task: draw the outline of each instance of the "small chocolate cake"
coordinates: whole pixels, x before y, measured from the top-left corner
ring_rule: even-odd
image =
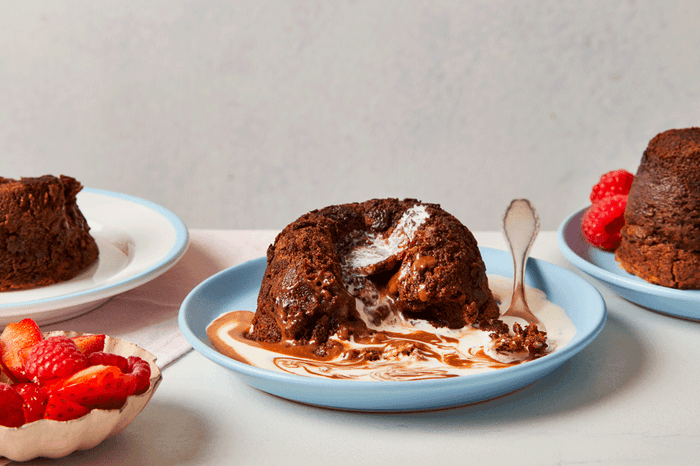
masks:
[[[461,222],[435,204],[422,203],[416,200],[376,199],[364,202],[332,206],[307,213],[286,227],[267,251],[268,263],[259,294],[250,339],[269,342],[284,340],[321,345],[334,333],[344,338],[368,327],[379,328],[386,319],[423,319],[437,327],[460,328],[471,324],[487,326],[499,316],[499,310],[488,286],[485,266],[473,235]]]
[[[47,285],[71,279],[97,260],[98,248],[90,233],[87,223],[76,203],[76,196],[83,186],[73,178],[64,176],[56,177],[48,175],[36,178],[22,178],[18,180],[0,178],[0,291],[21,290]]]
[[[651,283],[673,288],[688,289],[700,289],[700,128],[668,130],[653,137],[645,151],[630,191],[625,212],[625,224],[621,233],[621,243],[616,252],[616,259],[625,270]]]

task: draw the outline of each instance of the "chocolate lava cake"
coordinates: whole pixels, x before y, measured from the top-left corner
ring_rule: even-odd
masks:
[[[472,233],[458,220],[435,204],[422,203],[412,199],[375,199],[364,202],[332,206],[307,213],[283,229],[267,252],[267,266],[259,294],[251,332],[248,337],[253,340],[271,342],[290,340],[304,344],[324,344],[333,333],[346,338],[354,332],[367,330],[367,325],[379,327],[386,318],[423,319],[438,327],[459,328],[472,324],[486,329],[498,319],[499,309],[488,286],[485,266]],[[360,318],[360,309],[366,319]]]
[[[71,177],[46,175],[38,178],[23,178],[16,180],[0,177],[0,277],[0,291],[20,290],[43,286],[71,279],[97,260],[98,248],[90,233],[87,222],[76,204],[76,196],[82,188],[81,184]]]
[[[659,134],[652,139],[645,151],[630,191],[625,212],[625,224],[621,233],[621,243],[616,252],[616,258],[624,269],[653,284],[680,289],[700,289],[700,128],[672,129]]]

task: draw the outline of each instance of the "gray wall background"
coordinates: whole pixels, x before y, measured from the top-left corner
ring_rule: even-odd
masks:
[[[74,176],[87,186],[137,195],[172,209],[190,228],[277,229],[315,207],[379,197],[412,197],[441,204],[473,230],[498,230],[502,212],[513,197],[528,197],[536,204],[544,229],[555,229],[567,215],[586,204],[589,190],[604,171],[625,167],[633,173],[650,138],[665,129],[700,125],[700,1],[602,1],[517,0],[507,1],[239,1],[146,0],[137,2],[95,0],[17,2],[0,0],[0,176],[11,177],[63,174]]]

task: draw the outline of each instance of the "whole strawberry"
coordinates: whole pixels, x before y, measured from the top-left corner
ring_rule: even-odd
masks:
[[[24,365],[26,374],[30,379],[40,383],[56,378],[69,376],[83,369],[88,366],[88,359],[72,339],[64,336],[53,336],[45,339],[32,347],[27,356]]]
[[[621,238],[620,232],[624,224],[624,213],[627,201],[627,195],[619,194],[603,198],[589,208],[583,216],[581,227],[584,238],[593,245],[602,249],[609,250],[614,250],[619,246]]]
[[[590,200],[592,204],[594,204],[607,197],[623,194],[621,195],[628,195],[634,178],[634,175],[623,169],[619,170],[611,171],[602,175],[599,181],[592,189],[590,195]]]

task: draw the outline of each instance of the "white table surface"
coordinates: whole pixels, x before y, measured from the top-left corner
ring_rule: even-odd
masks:
[[[126,430],[89,451],[75,453],[55,463],[65,464],[192,465],[378,464],[387,465],[427,464],[592,465],[698,464],[700,456],[700,365],[696,362],[700,347],[700,324],[649,311],[620,299],[596,284],[605,298],[609,312],[608,323],[594,342],[552,374],[516,393],[480,404],[441,411],[400,414],[379,414],[344,412],[306,406],[274,397],[245,385],[234,374],[192,351],[163,370],[164,380],[149,405]],[[227,267],[263,255],[275,232],[267,231],[226,231],[192,230],[191,245],[181,264],[198,276],[208,276]],[[555,232],[542,232],[533,247],[531,255],[575,271],[558,250]],[[507,249],[501,232],[475,232],[479,245]],[[30,464],[55,464],[53,460],[38,460]]]

